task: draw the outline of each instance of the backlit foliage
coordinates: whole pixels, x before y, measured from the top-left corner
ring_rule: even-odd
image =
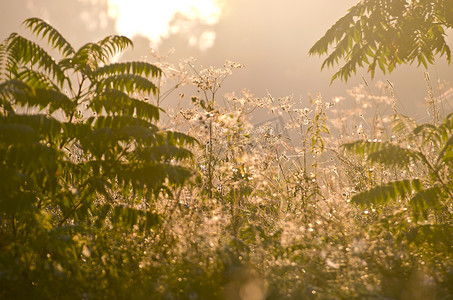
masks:
[[[451,63],[451,50],[445,40],[445,30],[453,28],[453,2],[449,0],[436,0],[432,1],[416,0],[409,1],[405,0],[364,0],[351,7],[345,16],[341,18],[327,31],[323,37],[314,44],[310,50],[310,54],[327,55],[321,68],[342,65],[338,71],[332,76],[332,81],[338,78],[347,81],[358,67],[367,67],[373,78],[377,66],[384,72],[391,72],[399,65],[416,63],[427,68],[427,64],[433,64],[437,55],[446,57],[448,62]]]
[[[223,95],[223,83],[243,65],[228,61],[221,67],[200,68],[194,59],[183,60],[175,66],[153,51],[153,62],[109,63],[107,59],[130,44],[125,37],[110,37],[74,50],[55,29],[40,20],[32,19],[25,22],[38,36],[45,35],[50,45],[60,52],[61,59],[41,55],[44,51],[32,42],[13,34],[0,47],[2,66],[0,136],[0,298],[11,299],[294,299],[448,299],[453,297],[452,200],[453,115],[439,109],[439,99],[431,92],[428,103],[431,122],[419,125],[417,121],[399,114],[390,85],[379,82],[374,86],[362,85],[348,91],[350,97],[325,100],[321,96],[302,98],[273,96],[257,97],[247,90]],[[34,47],[37,57],[17,45]],[[356,109],[344,110],[351,100]]]
[[[182,166],[180,162],[192,159],[192,153],[183,147],[196,144],[196,140],[182,133],[160,130],[156,125],[162,110],[152,104],[136,97],[138,92],[155,96],[159,91],[153,79],[161,76],[162,70],[151,64],[139,62],[109,64],[109,59],[132,44],[129,39],[119,36],[110,36],[96,43],[89,43],[76,50],[50,25],[39,19],[28,19],[24,23],[36,36],[46,39],[51,48],[58,50],[61,58],[54,58],[36,43],[13,33],[0,46],[1,73],[0,94],[1,111],[0,118],[0,182],[1,258],[0,297],[55,298],[52,285],[56,283],[65,285],[74,293],[67,298],[81,298],[83,286],[70,287],[77,284],[78,278],[87,278],[90,271],[77,267],[83,256],[98,250],[99,257],[104,257],[110,248],[90,249],[87,239],[95,246],[109,227],[121,228],[125,232],[135,229],[141,231],[148,230],[161,222],[161,216],[153,209],[154,201],[162,194],[172,198],[175,189],[184,185],[193,173],[189,168]],[[91,233],[98,237],[90,238]]]

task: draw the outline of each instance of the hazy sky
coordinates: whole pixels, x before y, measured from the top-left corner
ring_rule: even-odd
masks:
[[[221,4],[216,0],[168,0],[159,2],[157,10],[155,1],[132,0],[108,0],[108,15],[116,19],[116,31],[122,35],[131,36],[138,34],[148,37],[152,42],[153,46],[157,46],[162,38],[181,31],[170,24],[177,14],[185,16],[188,20],[200,22],[207,25],[212,25],[217,24],[222,13]],[[203,33],[200,37],[192,37],[190,45],[194,46],[198,46],[204,49],[210,48],[215,41],[215,32],[209,31],[210,34]],[[195,43],[193,39],[199,39],[203,40],[203,35],[207,41],[204,43]]]
[[[130,58],[137,59],[147,54],[151,45],[164,53],[171,48],[175,49],[173,60],[193,56],[204,66],[221,66],[225,59],[241,62],[247,67],[238,71],[230,78],[223,92],[238,91],[245,87],[258,96],[264,96],[268,91],[277,97],[292,94],[306,103],[308,93],[314,94],[321,93],[325,99],[346,94],[346,90],[363,83],[362,75],[373,85],[368,73],[361,69],[347,84],[337,81],[330,86],[330,79],[335,69],[320,71],[322,58],[308,56],[308,50],[338,18],[358,0],[218,0],[164,0],[160,1],[132,0],[0,0],[0,38],[4,39],[12,31],[25,32],[20,24],[25,18],[33,16],[44,18],[62,32],[68,40],[78,46],[116,32],[131,37],[136,34],[143,36],[135,40],[136,46]],[[424,68],[402,66],[388,76],[378,73],[376,80],[390,80],[393,84],[402,109],[411,114],[424,114],[424,98],[427,94],[424,78]],[[436,66],[430,67],[429,72],[433,80],[442,79],[453,83],[453,66],[448,66],[442,58]],[[448,43],[453,46],[451,35]]]

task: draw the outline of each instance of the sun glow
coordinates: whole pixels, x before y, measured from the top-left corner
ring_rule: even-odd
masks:
[[[109,6],[109,16],[116,18],[116,28],[119,34],[125,35],[129,37],[136,35],[142,35],[148,37],[154,45],[158,45],[162,38],[169,36],[169,34],[182,32],[186,33],[188,24],[185,21],[184,26],[172,25],[171,22],[174,18],[178,14],[184,17],[185,20],[192,23],[199,22],[205,25],[213,25],[217,23],[220,16],[221,10],[217,0],[168,0],[164,1],[130,0],[108,0]],[[188,33],[188,39],[190,44],[205,49],[213,45],[215,37],[215,33],[211,30],[206,30],[196,35]]]

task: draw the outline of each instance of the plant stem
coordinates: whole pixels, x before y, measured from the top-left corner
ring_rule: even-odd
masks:
[[[212,198],[212,120],[210,117],[209,124],[209,135],[208,156],[208,192],[209,198]]]

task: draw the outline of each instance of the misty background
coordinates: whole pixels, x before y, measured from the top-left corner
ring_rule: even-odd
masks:
[[[171,49],[175,50],[168,60],[176,64],[182,58],[195,57],[199,65],[221,67],[226,59],[244,64],[246,68],[237,71],[228,79],[221,92],[240,92],[244,87],[258,97],[266,96],[268,92],[277,97],[292,95],[301,101],[301,106],[309,106],[308,94],[315,95],[319,93],[327,101],[336,96],[348,97],[347,90],[364,83],[363,78],[368,82],[372,93],[382,93],[373,84],[379,80],[392,82],[400,113],[411,115],[420,121],[426,114],[425,98],[428,94],[423,67],[409,66],[399,66],[390,76],[377,71],[373,81],[365,69],[361,69],[346,83],[337,80],[330,86],[330,79],[337,69],[320,69],[324,57],[308,56],[309,49],[357,0],[319,0],[315,1],[301,0],[253,0],[191,1],[202,5],[214,5],[217,9],[213,15],[194,14],[194,10],[177,10],[182,1],[122,1],[127,4],[122,13],[122,5],[112,5],[122,0],[22,0],[10,1],[0,0],[0,39],[5,39],[12,31],[30,36],[21,24],[28,17],[38,17],[44,19],[58,30],[76,47],[112,34],[125,34],[134,41],[134,50],[126,52],[122,59],[137,60],[149,55],[151,47],[164,55]],[[445,58],[440,58],[435,65],[428,69],[436,97],[446,91],[438,89],[437,80],[447,81],[449,89],[453,81],[453,67],[448,65]],[[446,113],[453,111],[453,97],[443,98],[442,107]],[[453,33],[449,30],[447,39],[448,45],[453,46]],[[161,19],[165,12],[166,19]]]

